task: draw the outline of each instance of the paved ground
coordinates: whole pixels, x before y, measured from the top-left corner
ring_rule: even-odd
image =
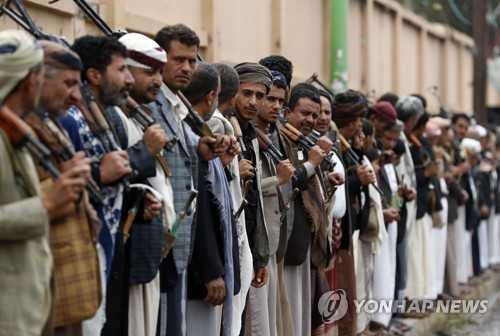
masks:
[[[424,319],[406,319],[403,321],[414,328],[404,336],[429,336],[433,335],[440,336],[500,336],[500,273],[492,273],[489,279],[476,286],[471,287],[472,292],[461,299],[483,300],[488,299],[488,312],[481,314],[477,313],[473,314],[453,314],[435,313]]]
[[[449,335],[460,336],[473,336],[477,335],[486,336],[496,336],[500,335],[500,292],[497,292],[488,298],[489,303],[488,312],[484,314],[475,314],[467,315],[455,318],[458,323],[455,325],[450,325],[449,331],[445,333]],[[443,333],[439,333],[436,335],[444,335]],[[453,318],[448,321],[452,322]]]

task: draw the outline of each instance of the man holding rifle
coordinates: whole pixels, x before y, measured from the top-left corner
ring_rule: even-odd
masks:
[[[222,325],[220,335],[232,335],[233,307],[233,297],[240,291],[240,266],[236,228],[233,218],[233,214],[238,209],[233,209],[230,191],[224,166],[231,162],[239,151],[236,139],[232,136],[231,145],[229,151],[209,161],[199,161],[199,167],[198,192],[193,256],[188,268],[187,332],[191,335],[218,335],[218,328],[220,320],[217,316],[216,306],[223,304],[222,311]],[[214,112],[218,104],[218,96],[221,86],[218,70],[212,65],[205,63],[200,63],[195,70],[190,85],[182,91],[194,109],[204,121],[208,120]]]
[[[285,155],[296,168],[301,167],[297,179],[307,186],[298,195],[294,201],[293,227],[289,236],[287,249],[284,259],[284,279],[291,310],[295,334],[309,334],[311,330],[312,296],[311,267],[323,274],[328,259],[327,236],[327,212],[326,195],[322,175],[319,167],[327,153],[331,150],[331,141],[323,138],[307,152],[288,136],[284,125],[279,126]],[[318,91],[313,85],[302,83],[295,86],[291,91],[289,103],[286,109],[285,118],[290,127],[306,136],[311,132],[320,112],[320,99]]]
[[[234,136],[234,129],[228,119],[230,112],[234,107],[239,88],[239,78],[238,74],[231,66],[221,63],[215,63],[214,65],[218,70],[221,83],[221,90],[218,96],[218,106],[213,115],[207,122],[213,132],[223,134],[230,136]],[[252,258],[247,236],[246,229],[245,216],[243,210],[235,218],[238,233],[237,242],[239,250],[240,272],[240,290],[238,294],[233,297],[233,315],[232,326],[234,333],[238,334],[242,326],[242,315],[245,309],[248,291],[249,291],[253,268]],[[233,211],[238,211],[243,204],[242,186],[239,174],[238,157],[236,157],[226,167],[229,174],[228,180],[232,199]]]
[[[267,267],[269,274],[269,280],[263,288],[250,288],[249,304],[247,313],[250,321],[246,326],[246,330],[258,334],[268,334],[273,335],[282,334],[284,329],[286,334],[292,327],[288,307],[283,315],[278,319],[278,312],[281,312],[279,290],[284,288],[282,277],[278,277],[278,266],[277,253],[280,242],[286,244],[287,236],[286,232],[287,226],[282,223],[280,214],[291,193],[291,179],[295,170],[288,159],[276,162],[260,147],[259,158],[261,162],[262,172],[262,195],[265,206],[263,212],[266,221],[269,243],[269,263]],[[284,103],[286,86],[286,80],[282,74],[276,71],[271,71],[273,78],[273,84],[254,120],[257,126],[256,131],[267,136],[270,124],[275,126]],[[283,326],[281,318],[284,314],[286,316]],[[264,144],[260,138],[259,143]]]
[[[48,240],[49,234],[49,219],[65,206],[78,200],[90,176],[89,162],[83,158],[76,159],[66,166],[67,170],[56,179],[53,186],[46,193],[42,195],[33,160],[22,147],[18,147],[17,139],[25,140],[28,128],[19,117],[27,111],[32,111],[37,107],[41,89],[44,80],[43,51],[26,33],[16,30],[8,30],[0,33],[0,97],[4,105],[0,112],[1,119],[0,136],[0,177],[2,188],[0,199],[0,269],[0,283],[3,290],[0,300],[0,335],[52,335],[52,323],[54,294],[53,289],[53,262]],[[20,134],[18,128],[7,127],[4,122],[8,119],[22,128]]]
[[[213,159],[215,151],[223,152],[227,149],[228,143],[227,138],[217,140],[209,136],[193,137],[194,133],[184,120],[188,113],[188,109],[182,102],[178,95],[179,91],[188,87],[196,66],[196,59],[200,41],[194,31],[182,24],[163,27],[156,35],[154,39],[166,52],[168,61],[163,69],[163,82],[155,101],[150,104],[153,114],[153,118],[159,123],[170,139],[179,138],[179,142],[168,155],[163,154],[172,173],[171,179],[174,196],[174,208],[177,213],[181,210],[188,199],[191,190],[196,189],[198,182],[198,156],[203,160]],[[182,335],[186,334],[187,266],[192,255],[194,231],[192,216],[186,216],[182,225],[178,232],[176,241],[171,252],[163,262],[160,269],[161,293],[160,318],[158,328],[159,335]],[[215,150],[216,144],[221,146]]]
[[[82,321],[93,316],[99,307],[101,296],[101,281],[99,273],[99,265],[95,243],[100,226],[100,222],[86,194],[85,196],[61,210],[58,215],[51,218],[51,247],[54,257],[56,290],[55,313],[54,319],[55,335],[73,335],[77,336],[82,334]],[[73,104],[79,103],[81,99],[80,88],[80,73],[82,66],[80,59],[76,53],[54,42],[48,41],[39,41],[44,51],[45,81],[41,91],[40,105],[37,111],[38,118],[43,118],[43,122],[51,118],[55,122],[56,117],[65,115],[68,108]],[[64,164],[71,164],[75,162],[90,162],[90,159],[86,159],[83,152],[79,152]],[[44,189],[51,184],[47,178],[43,183]]]
[[[83,63],[82,78],[95,98],[96,102],[103,110],[101,118],[106,121],[99,121],[101,127],[106,122],[110,136],[106,141],[106,150],[112,151],[106,155],[114,155],[123,158],[118,166],[135,170],[136,174],[130,177],[135,181],[140,181],[156,174],[154,157],[147,148],[152,144],[162,140],[164,135],[155,129],[151,129],[152,136],[148,139],[147,137],[128,148],[128,137],[125,132],[123,124],[117,115],[120,107],[126,104],[128,93],[134,80],[127,67],[125,60],[128,54],[125,46],[112,37],[100,36],[85,36],[76,40],[72,48],[79,54]],[[107,289],[106,294],[106,322],[102,330],[102,335],[120,335],[125,333],[127,329],[127,309],[122,309],[128,305],[128,275],[125,269],[125,251],[123,245],[123,226],[121,218],[121,213],[124,208],[128,210],[128,204],[132,195],[127,192],[123,194],[121,187],[116,185],[108,189],[112,206],[107,205],[101,210],[108,230],[101,230],[100,237],[100,242],[104,247],[106,254]],[[143,214],[144,220],[150,220],[160,213],[161,204],[151,195],[146,194]],[[122,173],[127,170],[116,167],[116,171],[108,172],[111,181],[115,181],[123,177]],[[101,184],[105,183],[102,166],[106,156],[101,160]],[[127,148],[126,152],[119,148]],[[117,201],[123,197],[123,201]]]
[[[162,155],[162,150],[168,139],[164,131],[159,124],[144,124],[144,120],[135,113],[147,113],[142,118],[151,118],[152,112],[146,104],[155,100],[162,82],[162,71],[167,60],[165,51],[159,47],[155,41],[141,34],[130,33],[123,36],[118,40],[127,47],[128,55],[125,61],[134,79],[134,83],[131,88],[127,106],[123,108],[123,113],[117,114],[123,124],[128,140],[128,147],[144,140],[151,156],[155,158],[156,175],[150,177],[142,183],[150,185],[163,196],[163,204],[162,215],[155,218],[150,222],[135,221],[130,232],[130,237],[128,265],[130,277],[129,281],[130,289],[129,293],[128,328],[130,335],[155,335],[156,332],[160,299],[160,278],[158,270],[161,260],[164,231],[170,230],[175,220],[175,214],[173,202],[173,194],[168,167]],[[137,103],[137,107],[130,106]],[[133,108],[142,110],[139,112]]]

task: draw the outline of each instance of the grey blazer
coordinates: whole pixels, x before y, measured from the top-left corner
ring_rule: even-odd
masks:
[[[179,125],[173,113],[171,103],[161,91],[157,96],[157,100],[149,104],[153,112],[153,119],[160,124],[167,134],[169,138],[178,137],[179,141],[174,147],[172,152],[168,152],[164,151],[163,155],[172,173],[171,180],[174,196],[174,208],[177,214],[182,209],[189,196],[191,190],[197,188],[198,168],[197,143],[188,137],[186,130],[190,127],[184,122],[182,122],[184,137],[179,129]],[[193,244],[195,231],[191,214],[185,217],[182,225],[177,234],[177,238],[173,247],[173,255],[176,267],[179,274],[185,270],[192,256]]]

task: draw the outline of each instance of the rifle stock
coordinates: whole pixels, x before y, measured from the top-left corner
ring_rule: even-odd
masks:
[[[55,167],[49,159],[50,152],[48,148],[37,140],[35,138],[28,125],[17,115],[5,106],[0,107],[0,126],[8,136],[11,143],[15,146],[23,146],[29,153],[53,178],[57,178],[60,174],[59,170]]]

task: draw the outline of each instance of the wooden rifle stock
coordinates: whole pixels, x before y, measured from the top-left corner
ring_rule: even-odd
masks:
[[[141,203],[144,198],[146,191],[145,189],[140,188],[136,197],[132,206],[128,211],[128,213],[125,221],[123,227],[123,243],[124,245],[127,241],[130,235],[129,233],[136,216]]]
[[[86,104],[87,109],[88,110],[84,111],[89,113],[83,113],[90,127],[92,132],[100,139],[103,146],[106,152],[116,151],[121,149],[116,140],[102,109],[99,105],[90,91],[85,85],[81,85],[81,89],[82,95]],[[92,116],[88,119],[86,118],[88,115]]]
[[[255,131],[257,135],[257,139],[259,143],[259,149],[264,152],[268,154],[277,166],[283,159],[284,159],[282,154],[279,151],[273,144],[266,134],[259,129],[255,127]]]
[[[40,117],[36,112],[30,112],[24,116],[24,120],[33,128],[41,140],[49,149],[54,157],[60,162],[64,162],[70,160],[75,154],[74,148],[70,142],[54,120],[47,115]],[[95,181],[91,177],[86,187],[87,191],[88,190],[90,198],[97,204],[103,204],[104,200],[99,193],[100,189]]]
[[[134,99],[128,96],[126,106],[127,109],[124,109],[124,113],[128,114],[138,122],[143,131],[155,123],[153,118],[146,112],[143,109]],[[155,158],[160,165],[166,176],[169,177],[172,175],[167,162],[160,152],[159,154],[155,155]],[[177,136],[175,138],[169,141],[165,144],[163,148],[168,152],[172,152],[173,148],[178,141]]]
[[[241,129],[238,120],[235,116],[229,116],[229,121],[233,128],[234,132],[234,134],[240,146],[241,150],[240,157],[246,157],[247,149],[245,144],[243,140],[243,137]]]
[[[283,124],[285,125],[278,125],[278,129],[286,136],[291,140],[300,145],[307,151],[310,151],[315,144],[307,137],[294,127],[288,123]],[[331,154],[324,156],[323,161],[330,167],[334,167],[335,163]]]
[[[410,143],[417,148],[420,148],[422,145],[420,141],[419,141],[417,137],[412,134],[408,134],[410,135],[407,135],[407,138]]]
[[[338,133],[338,139],[345,150],[347,155],[352,162],[356,164],[360,164],[359,163],[360,158],[359,157],[354,151],[349,143],[342,134]]]
[[[59,170],[56,168],[48,158],[50,154],[50,150],[44,145],[37,140],[35,138],[29,126],[18,116],[8,108],[5,106],[0,107],[0,126],[7,134],[12,145],[17,146],[23,146],[29,153],[53,178],[57,178],[60,174]]]

